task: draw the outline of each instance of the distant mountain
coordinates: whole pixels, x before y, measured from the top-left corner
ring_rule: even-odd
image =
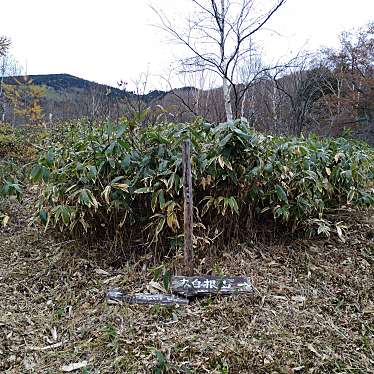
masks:
[[[20,82],[25,82],[26,79],[31,79],[34,85],[42,85],[57,92],[76,91],[82,92],[87,91],[105,92],[107,96],[121,98],[125,97],[132,98],[140,97],[132,92],[124,91],[117,88],[83,79],[69,74],[42,74],[40,75],[14,76],[6,77],[4,79],[4,83],[9,84],[17,84]],[[167,94],[167,92],[156,90],[144,95],[140,95],[141,99],[147,102],[160,99]]]

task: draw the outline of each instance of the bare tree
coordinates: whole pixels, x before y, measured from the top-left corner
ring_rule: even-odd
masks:
[[[127,89],[128,82],[124,81],[118,82],[119,88],[125,93],[121,99],[125,115],[130,119],[138,122],[142,124],[145,124],[148,115],[150,111],[150,106],[146,99],[146,94],[148,89],[149,79],[149,69],[145,72],[140,74],[137,79],[131,80],[134,90],[129,92]]]
[[[91,126],[92,126],[94,122],[102,122],[106,120],[110,114],[110,100],[109,96],[111,91],[97,84],[91,83],[87,89],[87,93],[84,98],[83,103],[85,106],[86,117],[87,117]]]
[[[10,39],[4,36],[0,36],[0,57],[5,56],[11,44],[11,43]]]
[[[279,69],[274,69],[273,75],[269,74],[273,81],[273,85],[268,87],[273,91],[271,108],[273,113],[274,124],[274,128],[282,125],[287,127],[287,131],[296,135],[300,135],[305,130],[318,129],[321,116],[319,101],[323,96],[331,93],[331,86],[333,83],[329,70],[319,63],[315,58],[313,54],[301,55],[294,59],[292,63]]]
[[[354,31],[342,33],[340,39],[340,47],[336,50],[330,49],[324,50],[322,55],[323,59],[322,63],[329,69],[333,78],[330,85],[331,87],[329,94],[325,96],[325,106],[330,113],[330,127],[333,128],[335,133],[339,133],[345,128],[349,128],[361,131],[365,128],[368,129],[373,128],[374,114],[374,21],[367,25]]]
[[[183,71],[198,71],[207,70],[219,75],[222,80],[222,86],[226,116],[227,121],[233,120],[234,116],[231,97],[234,96],[235,112],[235,118],[239,113],[240,94],[243,97],[248,85],[241,85],[241,93],[238,93],[237,80],[238,76],[237,71],[252,49],[252,36],[264,26],[278,9],[284,4],[287,0],[271,0],[273,6],[259,14],[256,7],[256,0],[191,0],[194,6],[195,12],[191,18],[187,19],[187,26],[185,30],[179,32],[176,27],[163,12],[152,8],[160,18],[160,27],[170,35],[177,42],[185,46],[192,55],[182,60]]]
[[[196,73],[186,72],[177,74],[177,82],[174,77],[177,70],[177,66],[170,66],[169,70],[165,74],[160,76],[165,84],[164,92],[167,92],[162,101],[162,105],[168,112],[168,114],[173,116],[174,120],[182,121],[188,121],[200,116],[208,120],[215,121],[215,118],[212,118],[211,113],[212,102],[211,97],[215,87],[217,86],[215,82],[216,77],[205,71],[201,71]],[[179,88],[175,88],[176,84]]]
[[[0,120],[4,121],[5,117],[5,103],[3,89],[3,85],[4,77],[8,75],[17,75],[17,68],[18,66],[16,62],[8,55],[8,51],[11,44],[10,39],[4,36],[0,36]]]

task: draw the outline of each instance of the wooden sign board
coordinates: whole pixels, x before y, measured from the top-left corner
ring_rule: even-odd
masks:
[[[120,301],[125,302],[131,304],[146,304],[153,305],[157,304],[164,305],[176,305],[174,304],[182,305],[186,305],[189,303],[188,299],[182,298],[174,295],[168,294],[142,294],[128,295],[124,293],[118,289],[112,289],[107,292],[107,299],[111,301]]]
[[[234,277],[212,276],[195,276],[191,277],[177,276],[173,276],[171,282],[171,288],[172,292],[186,297],[203,295],[220,294],[226,295],[231,294],[236,294],[253,292],[253,288],[248,277]]]

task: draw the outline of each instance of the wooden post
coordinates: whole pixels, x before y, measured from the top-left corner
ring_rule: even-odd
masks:
[[[184,260],[186,267],[189,272],[192,272],[193,268],[193,208],[192,185],[192,176],[190,154],[190,140],[184,140],[183,143],[182,155],[183,171],[183,183],[184,205]]]

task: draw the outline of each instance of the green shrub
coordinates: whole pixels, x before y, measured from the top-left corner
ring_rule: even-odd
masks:
[[[38,158],[38,149],[48,136],[48,132],[44,127],[38,126],[21,126],[14,128],[8,124],[0,122],[0,224],[6,225],[10,217],[2,212],[4,199],[8,197],[14,197],[20,200],[23,192],[23,185],[28,176],[30,169],[30,165],[34,163]]]
[[[14,129],[9,125],[4,123],[0,123],[0,198],[14,196],[20,199],[21,193],[21,188],[18,180],[21,174],[19,165],[13,160],[12,155],[19,151],[19,140]]]
[[[2,205],[2,199],[10,197],[14,197],[20,200],[22,196],[22,188],[21,183],[16,176],[11,176],[11,172],[15,172],[13,175],[18,172],[14,170],[16,165],[11,162],[4,163],[0,161],[0,225],[5,226],[8,222],[10,218],[8,215],[3,212]]]
[[[38,158],[38,149],[39,145],[34,145],[34,143],[41,143],[42,139],[41,134],[46,132],[44,128],[33,126],[34,127],[25,126],[14,128],[8,124],[0,122],[0,197],[14,196],[19,199],[21,196],[21,184],[27,176],[30,168],[30,164],[35,162]]]
[[[16,146],[17,142],[16,136],[14,131],[11,127],[10,125],[3,123],[0,122],[0,158],[3,158],[12,152]]]
[[[206,241],[220,234],[227,239],[239,233],[245,233],[255,218],[281,224],[290,231],[299,229],[328,234],[330,229],[325,213],[332,209],[346,204],[369,206],[374,204],[373,184],[374,176],[374,151],[365,144],[344,139],[293,138],[268,136],[255,132],[243,121],[215,125],[198,122],[187,125],[169,123],[147,128],[130,126],[126,121],[116,128],[110,123],[104,128],[82,126],[66,126],[32,171],[32,178],[42,185],[38,214],[43,223],[76,232],[88,231],[98,236],[107,235],[120,237],[128,244],[163,241],[168,239],[176,246],[181,244],[183,212],[181,147],[182,139],[191,138],[192,146],[194,216],[196,239]],[[338,233],[342,234],[342,228],[338,226]]]
[[[9,160],[10,159],[22,163],[35,161],[38,157],[39,149],[38,151],[39,146],[46,142],[46,141],[50,136],[50,131],[43,126],[36,125],[28,126],[29,125],[18,126],[14,128],[9,124],[0,122],[0,162],[5,159]]]

